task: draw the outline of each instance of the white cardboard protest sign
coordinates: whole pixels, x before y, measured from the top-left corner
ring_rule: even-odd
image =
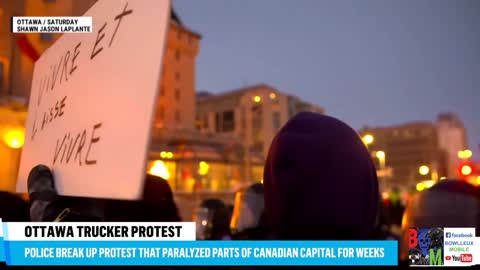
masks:
[[[116,0],[100,0],[84,14],[93,18],[93,33],[65,34],[47,50],[35,64],[26,128],[26,136],[21,158],[17,188],[17,192],[26,192],[29,172],[35,165],[44,164],[52,169],[57,190],[60,195],[125,199],[137,199],[141,197],[146,173],[146,159],[158,91],[170,13],[170,1]]]

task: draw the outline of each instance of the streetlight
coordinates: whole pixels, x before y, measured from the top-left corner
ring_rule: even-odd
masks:
[[[199,164],[198,174],[202,175],[203,176],[207,175],[209,170],[209,166],[207,162],[203,161],[202,160]]]
[[[367,134],[363,136],[362,140],[367,147],[368,147],[368,145],[372,144],[374,140],[374,138],[371,134]]]
[[[379,159],[380,167],[381,170],[385,169],[385,163],[386,155],[384,151],[377,151],[376,153],[376,157]]]
[[[425,176],[429,174],[430,172],[431,171],[431,176],[432,180],[437,181],[438,179],[438,172],[435,168],[435,165],[432,170],[430,170],[430,167],[426,165],[423,165],[419,167],[418,171],[420,175]]]
[[[152,166],[149,170],[149,174],[161,177],[166,180],[169,180],[170,176],[171,176],[164,162],[160,160],[155,160]]]
[[[7,130],[3,137],[4,141],[7,145],[8,146],[13,149],[18,149],[22,147],[24,143],[24,136],[25,138],[24,130],[20,128],[14,128]]]
[[[162,158],[168,159],[172,159],[173,157],[173,153],[171,152],[165,151],[161,151],[160,156]]]
[[[466,149],[461,151],[460,152],[459,150],[457,154],[460,159],[464,159],[464,160],[468,159],[472,157],[473,153],[470,149]]]
[[[464,176],[470,176],[468,175],[472,174],[473,169],[472,168],[470,165],[464,164],[466,165],[462,165],[461,170],[461,174]]]
[[[427,175],[430,171],[430,168],[428,166],[424,165],[423,165],[419,167],[419,174],[423,176]]]
[[[417,191],[421,191],[425,189],[425,184],[422,182],[421,182],[417,184],[416,187]]]

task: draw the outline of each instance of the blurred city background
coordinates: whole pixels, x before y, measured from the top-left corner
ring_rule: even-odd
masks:
[[[148,173],[164,177],[171,185],[182,214],[188,219],[193,208],[204,198],[218,198],[232,204],[235,191],[263,179],[263,165],[271,140],[291,116],[302,111],[312,111],[338,117],[357,129],[375,162],[384,199],[406,200],[413,192],[421,192],[442,179],[452,178],[480,185],[480,123],[478,119],[480,96],[480,55],[479,4],[474,1],[291,1],[287,2],[269,1],[196,1],[174,0],[163,70],[148,162]],[[80,16],[96,1],[90,0],[0,0],[0,190],[14,191],[23,141],[29,94],[34,63],[49,46],[59,38],[60,34],[11,34],[10,16]]]

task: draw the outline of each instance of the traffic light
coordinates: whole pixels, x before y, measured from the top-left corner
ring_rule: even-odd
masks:
[[[461,163],[459,167],[459,173],[461,177],[468,177],[474,174],[474,166],[472,164],[468,163]]]

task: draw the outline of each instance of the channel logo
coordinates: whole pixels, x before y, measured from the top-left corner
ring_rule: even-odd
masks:
[[[475,236],[471,233],[458,233],[446,232],[446,238],[472,238]]]
[[[408,232],[409,261],[409,265],[414,266],[423,265],[423,266],[427,265],[431,266],[444,265],[443,258],[444,260],[444,244],[443,246],[444,230],[441,228],[410,228]]]
[[[452,261],[464,263],[471,263],[473,260],[473,255],[471,254],[460,254],[460,256],[453,255],[451,256],[446,256],[445,260],[449,260],[450,257],[452,260]]]
[[[444,265],[449,266],[467,266],[474,265],[474,261],[473,257],[476,252],[477,246],[476,248],[477,241],[475,236],[476,232],[475,228],[458,227],[456,228],[444,228],[444,235],[445,241],[443,242],[444,246]]]

